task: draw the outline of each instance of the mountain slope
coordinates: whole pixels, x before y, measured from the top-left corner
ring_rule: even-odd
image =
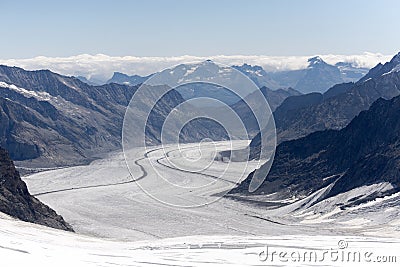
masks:
[[[258,100],[259,95],[258,93],[254,93],[249,95],[243,100],[241,100],[230,106],[240,117],[247,129],[250,133],[250,137],[256,135],[259,131],[258,124],[253,112],[256,112],[256,109],[260,109],[259,105],[263,103]],[[261,87],[260,90],[263,95],[267,101],[272,111],[273,111],[283,102],[289,97],[294,96],[300,96],[301,93],[291,88],[285,89],[272,90],[266,87]],[[249,108],[248,103],[252,107],[253,111]]]
[[[396,97],[390,100],[378,99],[369,110],[361,112],[348,126],[341,130],[329,130],[313,133],[297,140],[284,142],[277,147],[276,155],[270,172],[265,181],[256,193],[261,195],[275,193],[275,199],[295,198],[300,199],[326,186],[331,185],[330,189],[320,200],[329,198],[359,187],[385,183],[390,185],[379,191],[372,191],[367,194],[341,204],[342,208],[362,203],[369,200],[389,195],[400,191],[400,156],[399,152],[400,142],[400,97]],[[237,188],[231,192],[245,194],[252,174]]]
[[[353,87],[355,83],[349,82],[351,83],[343,83],[335,85],[329,89],[323,94],[316,92],[300,95],[296,95],[287,97],[276,109],[274,114],[276,120],[280,120],[280,117],[290,116],[289,112],[295,112],[300,109],[308,107],[322,103],[323,101],[341,94],[345,93]]]
[[[47,167],[86,163],[94,159],[96,155],[121,148],[121,138],[122,128],[126,107],[138,87],[115,84],[108,84],[100,86],[90,86],[76,78],[63,76],[46,70],[34,71],[28,71],[14,67],[0,66],[0,145],[8,149],[13,159],[25,162],[17,164],[33,167]],[[154,133],[160,132],[165,115],[164,110],[170,110],[184,101],[180,94],[173,90],[160,99],[154,109],[155,115],[159,114],[161,116],[153,116],[154,120],[149,120],[146,131]],[[182,139],[188,142],[196,140],[200,137],[209,137],[213,126],[205,124],[209,127],[195,125],[189,126]],[[148,135],[147,143],[159,143],[159,134]],[[219,139],[226,135],[217,129],[212,137]],[[218,136],[219,132],[223,136]]]
[[[359,83],[344,93],[323,100],[321,103],[300,109],[283,116],[276,117],[276,123],[278,138],[281,141],[295,139],[316,131],[327,129],[340,129],[347,125],[360,111],[368,109],[374,101],[381,97],[387,99],[397,96],[400,92],[400,73],[392,73],[392,74],[375,78],[362,83]]]
[[[6,150],[0,148],[0,212],[2,212],[24,221],[36,223],[55,228],[69,231],[73,231],[71,227],[65,222],[61,216],[57,215],[55,211],[42,203],[37,199],[29,194],[26,184],[22,181],[11,160]]]
[[[273,113],[275,122],[278,126],[276,127],[282,127],[281,122],[289,120],[295,120],[296,116],[298,116],[298,112],[301,112],[312,106],[316,106],[322,103],[328,99],[336,96],[346,92],[351,89],[355,85],[352,83],[342,83],[334,86],[327,91],[323,94],[315,92],[302,95],[296,95],[287,97],[281,104]],[[250,145],[251,153],[251,158],[258,158],[260,153],[261,145],[261,134],[257,133],[251,141]],[[280,129],[282,128],[277,128],[278,138],[278,142],[285,141],[285,137],[281,134]],[[295,139],[297,133],[293,133],[294,137],[291,138]],[[310,114],[311,117],[315,114]]]
[[[109,151],[118,148],[120,143],[120,129],[125,108],[134,92],[135,88],[118,85],[90,86],[73,77],[66,77],[47,71],[26,71],[22,69],[0,66],[0,95],[3,99],[1,107],[2,125],[1,145],[10,150],[13,159],[19,160],[34,159],[30,164],[50,163],[56,165],[82,163],[91,158],[97,153]],[[35,146],[34,153],[17,147]],[[19,151],[17,157],[14,147]]]

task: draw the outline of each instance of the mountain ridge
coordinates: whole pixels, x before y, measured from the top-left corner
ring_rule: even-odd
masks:
[[[296,140],[284,142],[278,146],[271,169],[261,187],[256,191],[257,195],[267,195],[275,193],[275,200],[290,198],[301,199],[331,184],[330,190],[320,201],[349,191],[359,187],[382,183],[390,183],[391,187],[379,192],[371,192],[367,195],[352,199],[340,206],[344,208],[366,202],[376,198],[387,196],[400,191],[399,169],[400,165],[400,156],[399,152],[400,142],[400,124],[398,118],[400,114],[400,96],[387,100],[380,98],[375,101],[369,109],[360,113],[344,128],[340,130],[328,130],[316,132]],[[231,191],[231,194],[248,195],[247,189],[253,174],[250,174],[238,187]]]
[[[327,64],[319,55],[308,59],[309,64],[307,68],[296,70],[269,72],[265,71],[261,66],[244,63],[241,65],[232,65],[231,67],[239,71],[245,75],[259,87],[267,87],[273,90],[285,88],[293,88],[303,93],[316,92],[324,92],[332,86],[339,83],[356,82],[367,73],[370,69],[354,67],[351,63],[345,62],[339,62],[334,65]],[[172,72],[175,70],[184,76],[191,77],[189,81],[195,81],[197,76],[200,77],[207,72],[201,74],[196,70],[200,67],[214,64],[210,59],[202,62],[194,64],[180,64],[174,67]],[[113,83],[137,85],[143,82],[155,74],[155,73],[146,76],[134,75],[131,76],[120,72],[114,72],[113,77],[106,82]],[[158,75],[168,74],[171,70],[162,70]]]

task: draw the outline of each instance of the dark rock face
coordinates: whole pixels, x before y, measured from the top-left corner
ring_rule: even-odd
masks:
[[[279,107],[275,110],[274,115],[276,121],[278,121],[278,118],[286,116],[290,116],[290,112],[300,109],[304,108],[321,103],[323,100],[323,95],[320,93],[311,93],[307,94],[294,96],[289,97],[283,101]]]
[[[272,90],[266,87],[261,87],[260,90],[268,102],[272,111],[275,111],[282,103],[285,100],[289,97],[296,96],[301,96],[302,94],[298,91],[291,88],[283,89]]]
[[[18,104],[4,98],[0,98],[0,135],[1,145],[8,150],[11,151],[10,154],[13,159],[18,160],[23,160],[35,158],[39,157],[40,155],[39,147],[32,142],[20,140],[12,133],[15,131],[20,131],[23,129],[16,120],[23,120],[29,123],[34,123],[35,119],[33,115],[26,112],[26,108]]]
[[[18,219],[29,222],[35,223],[62,230],[73,231],[73,229],[65,222],[61,216],[57,215],[55,211],[42,203],[37,199],[29,194],[26,184],[22,181],[11,160],[6,150],[0,148],[0,211]]]
[[[323,94],[316,92],[306,94],[290,96],[285,99],[276,109],[274,113],[275,120],[278,121],[287,117],[293,116],[292,114],[296,113],[299,110],[307,108],[312,106],[317,105],[322,103],[328,99],[347,92],[354,87],[354,83],[350,82],[351,83],[343,83],[335,85]]]
[[[323,100],[327,100],[328,99],[345,93],[352,89],[354,87],[354,83],[352,82],[348,82],[350,83],[343,83],[335,85],[332,87],[322,95],[323,97],[322,101]]]
[[[277,196],[282,199],[293,196],[302,198],[329,184],[334,183],[326,198],[339,194],[364,185],[369,185],[384,182],[390,183],[394,189],[378,193],[373,197],[380,197],[400,191],[400,97],[396,97],[390,100],[378,99],[369,110],[361,112],[348,126],[341,130],[327,130],[313,133],[297,140],[284,142],[278,146],[271,170],[262,186],[255,192],[259,194],[266,194],[278,192]],[[251,175],[238,187],[230,192],[246,194]]]

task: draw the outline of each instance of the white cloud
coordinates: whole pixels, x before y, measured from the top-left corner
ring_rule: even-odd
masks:
[[[89,79],[93,78],[105,81],[110,78],[115,71],[121,72],[131,75],[136,74],[145,75],[159,71],[163,69],[177,64],[189,62],[200,61],[210,59],[223,64],[230,65],[239,65],[246,63],[253,65],[260,65],[268,71],[287,70],[300,69],[307,66],[307,59],[313,56],[253,56],[235,55],[229,56],[221,55],[206,57],[191,56],[161,57],[143,57],[127,56],[119,57],[100,54],[93,55],[83,54],[81,55],[66,57],[46,57],[42,56],[26,59],[0,59],[0,64],[11,66],[17,66],[28,70],[49,69],[53,71],[64,75],[83,76]],[[327,63],[334,64],[340,61],[350,62],[356,66],[370,68],[381,62],[386,62],[393,56],[366,52],[358,55],[320,55]]]

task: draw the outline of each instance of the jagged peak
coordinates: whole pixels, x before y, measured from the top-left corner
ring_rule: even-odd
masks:
[[[327,64],[320,56],[316,56],[308,59],[309,64],[309,68],[310,67],[317,64]]]
[[[235,65],[232,66],[232,67],[241,71],[250,72],[248,71],[254,72],[259,71],[257,72],[262,72],[264,73],[265,71],[262,66],[256,65],[252,65],[245,63],[244,62],[241,66]]]

